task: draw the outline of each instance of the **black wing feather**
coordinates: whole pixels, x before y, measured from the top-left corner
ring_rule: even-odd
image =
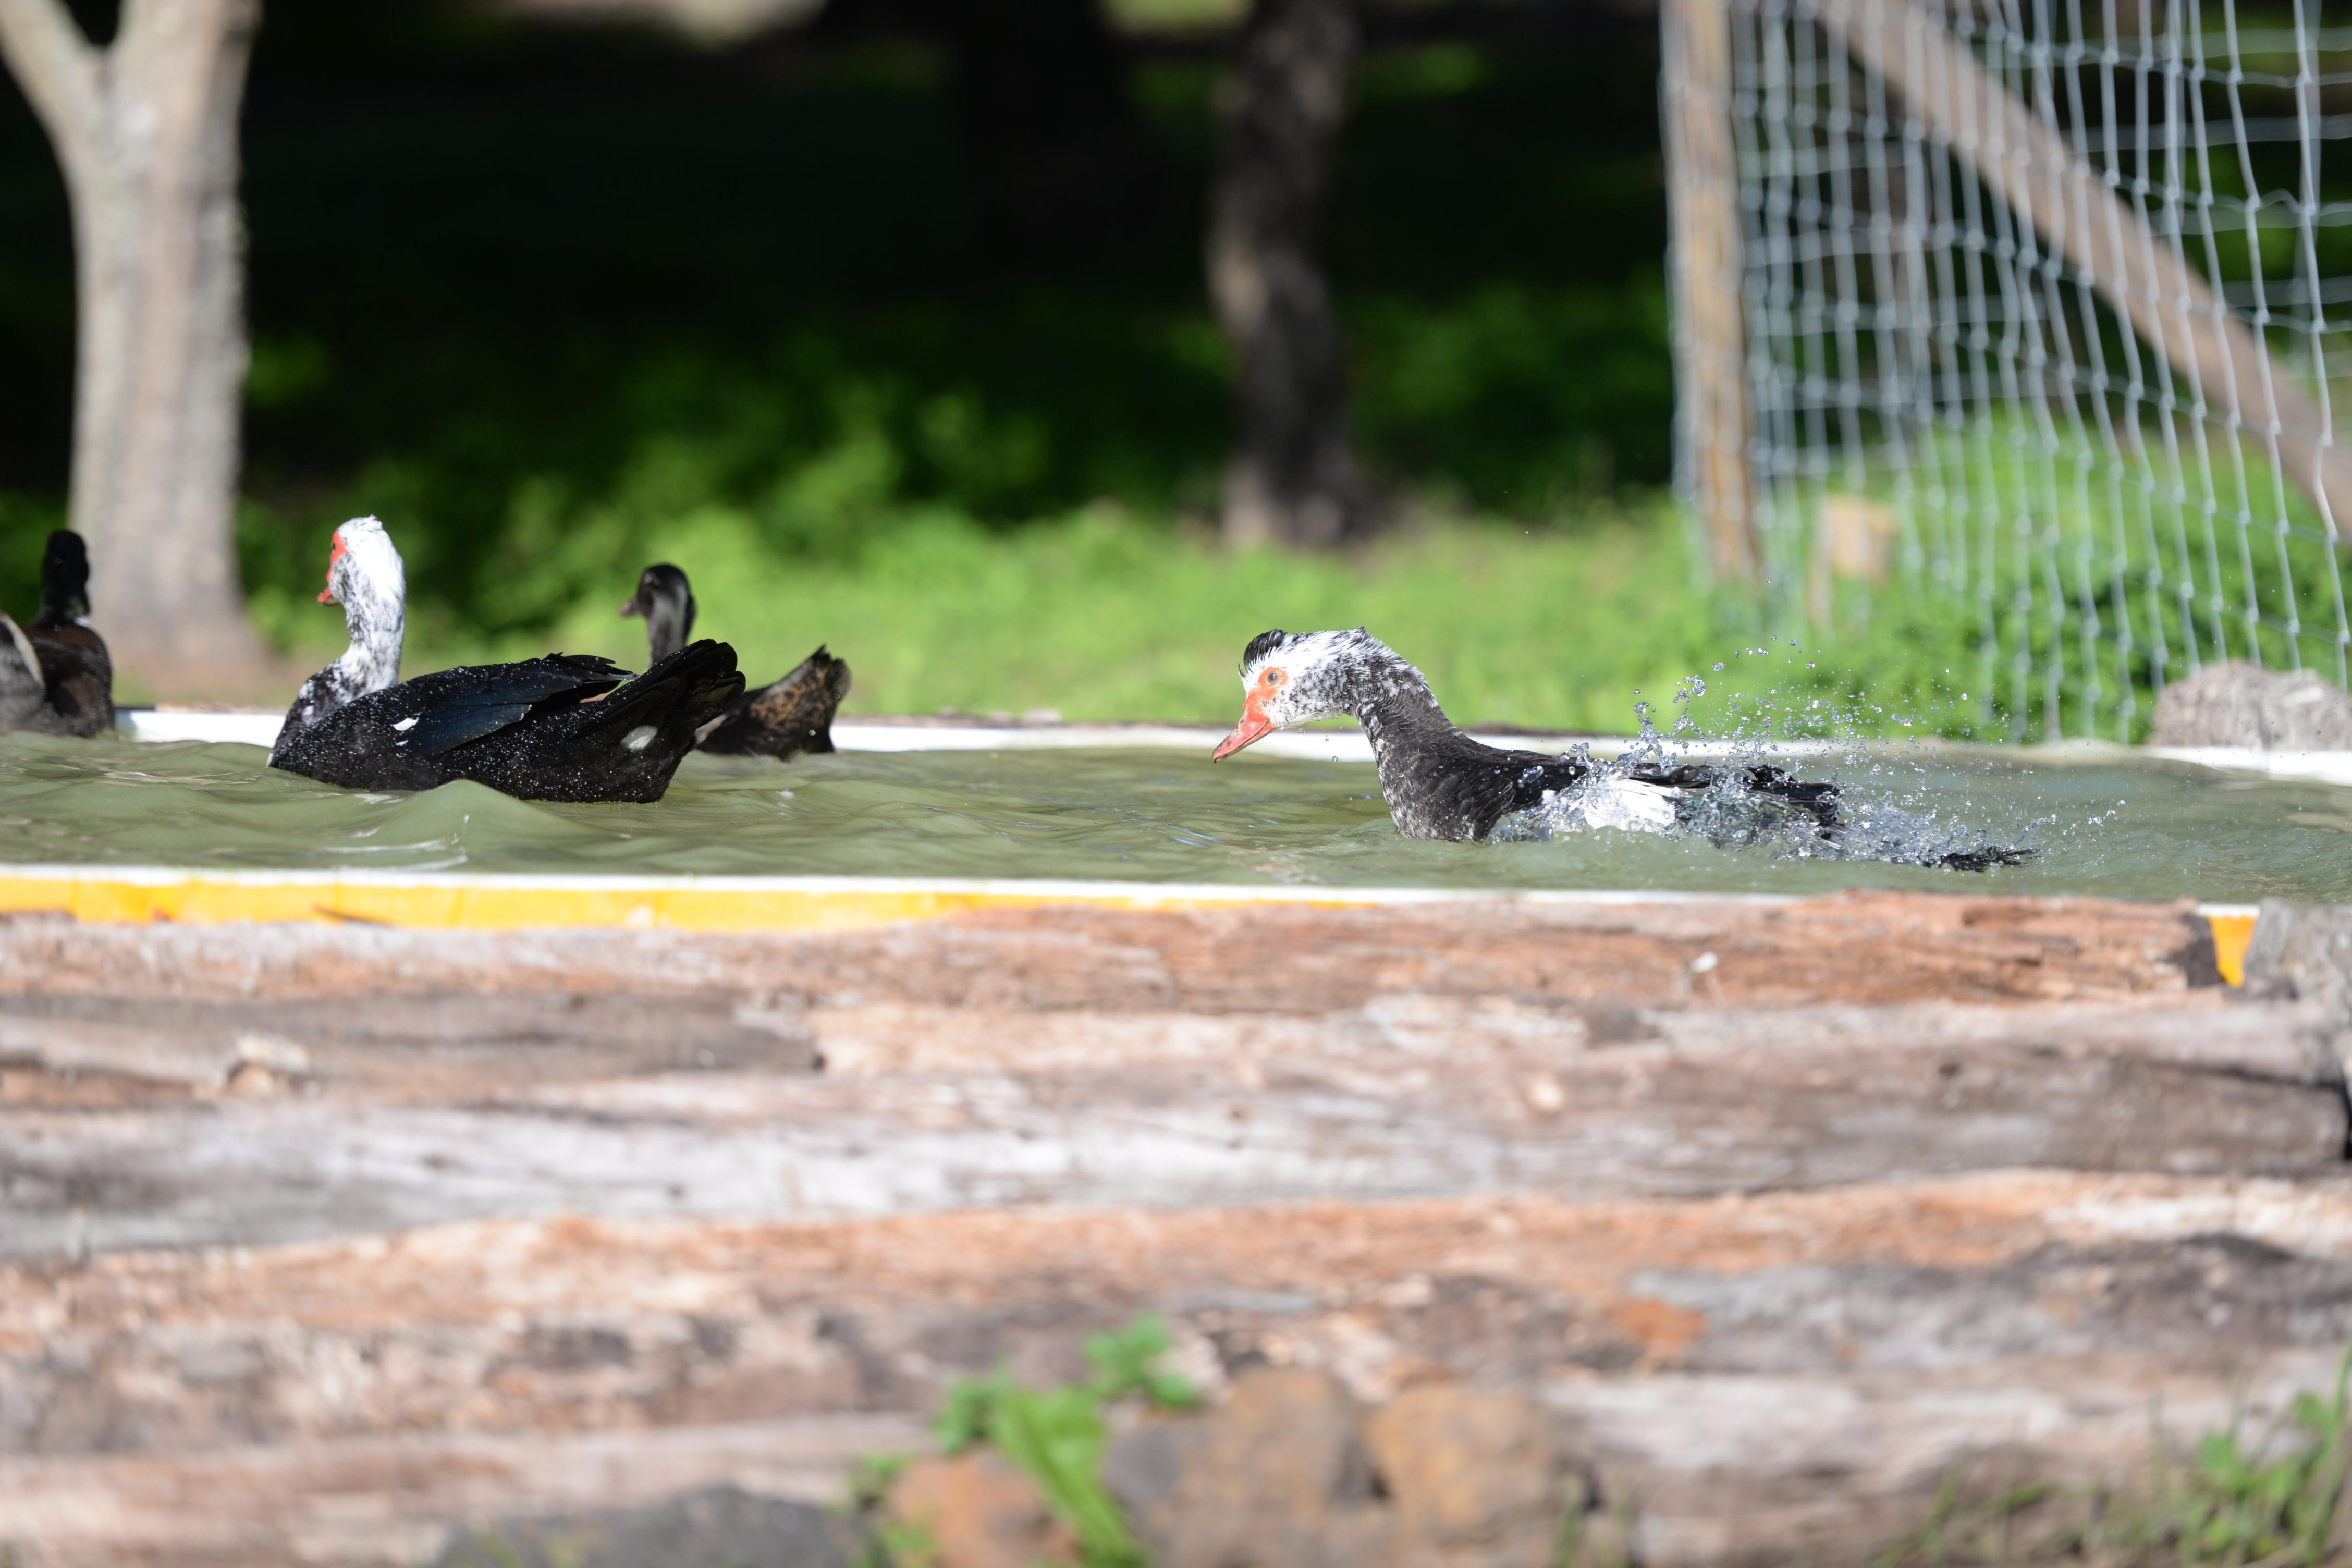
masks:
[[[540,703],[575,692],[583,699],[614,689],[628,679],[628,673],[608,659],[593,656],[555,655],[518,663],[488,667],[463,667],[420,677],[404,684],[416,721],[404,732],[404,749],[417,755],[437,755],[515,723]]]

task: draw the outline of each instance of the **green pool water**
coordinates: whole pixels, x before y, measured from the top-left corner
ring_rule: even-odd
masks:
[[[1977,877],[1874,862],[1800,858],[1775,845],[1726,851],[1704,841],[1600,830],[1538,843],[1465,845],[1402,841],[1391,829],[1370,765],[1245,756],[1213,767],[1204,755],[1160,750],[839,753],[783,763],[695,756],[657,805],[579,806],[518,802],[467,783],[410,796],[345,792],[268,769],[259,748],[219,743],[86,742],[17,734],[0,738],[0,858],[15,863],[562,872],[1076,879],[1234,883],[1804,892],[1852,887],[1912,887],[2250,901],[2264,896],[2352,902],[2352,789],[2252,777],[2116,754],[2082,760],[1984,749],[1891,747],[1798,766],[1844,783],[1849,816],[1893,809],[1964,822],[1999,842],[2030,844],[2041,852],[2031,865]]]

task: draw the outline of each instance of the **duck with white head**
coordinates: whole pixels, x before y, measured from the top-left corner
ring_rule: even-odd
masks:
[[[334,662],[306,680],[288,712],[269,765],[351,789],[420,790],[467,778],[519,798],[573,802],[658,801],[700,730],[722,715],[743,690],[731,647],[709,640],[687,645],[635,677],[600,657],[557,654],[515,663],[446,669],[399,682],[404,620],[404,571],[399,553],[378,519],[354,518],[335,531],[321,602],[341,605],[351,645]]]
[[[342,606],[350,646],[334,662],[304,681],[287,717],[282,735],[308,729],[350,701],[394,684],[398,679],[404,641],[404,563],[380,521],[373,515],[351,519],[333,532],[325,584],[318,602]]]
[[[1250,640],[1240,666],[1245,702],[1240,722],[1212,753],[1220,761],[1281,730],[1326,719],[1354,717],[1371,742],[1384,800],[1397,831],[1405,837],[1467,841],[1503,837],[1547,837],[1554,800],[1575,791],[1578,824],[1664,833],[1689,824],[1691,805],[1702,793],[1727,786],[1742,792],[1807,840],[1833,854],[1844,837],[1837,785],[1801,781],[1775,767],[1636,764],[1604,771],[1580,756],[1503,749],[1478,742],[1449,721],[1421,672],[1366,629],[1296,634],[1272,629]],[[2023,859],[2025,851],[1990,848],[1937,857],[1921,864],[1979,871]],[[1544,829],[1522,835],[1513,830],[1524,824]]]

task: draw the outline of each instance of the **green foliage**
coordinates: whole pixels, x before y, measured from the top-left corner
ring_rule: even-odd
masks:
[[[2071,1559],[2101,1568],[2315,1568],[2335,1554],[2334,1533],[2352,1460],[2351,1351],[2339,1364],[2332,1394],[2300,1394],[2281,1426],[2249,1448],[2235,1427],[2204,1433],[2186,1463],[2171,1457],[2158,1436],[2152,1440],[2148,1482],[2144,1495],[2101,1488],[2085,1492],[2037,1482],[2003,1486],[1980,1500],[1969,1500],[1969,1467],[1958,1467],[1945,1479],[1924,1523],[1877,1555],[1875,1568],[1964,1568]],[[2074,1516],[2054,1531],[2040,1521],[2053,1508]],[[2283,1435],[2291,1438],[2283,1451],[2272,1451]]]
[[[1171,1343],[1159,1318],[1148,1315],[1124,1330],[1090,1336],[1084,1346],[1094,1373],[1082,1383],[1045,1389],[1026,1389],[1001,1372],[987,1378],[960,1380],[951,1385],[934,1429],[943,1452],[954,1454],[984,1441],[1029,1475],[1054,1512],[1072,1529],[1088,1568],[1140,1568],[1146,1560],[1118,1505],[1101,1485],[1098,1473],[1107,1437],[1103,1409],[1119,1400],[1135,1396],[1162,1407],[1189,1407],[1198,1402],[1198,1394],[1185,1380],[1155,1366]]]
[[[1978,725],[1992,735],[2021,740],[2090,734],[2127,742],[2146,738],[2158,690],[2211,661],[2255,658],[2270,668],[2311,668],[2336,678],[2352,561],[2307,502],[2252,455],[2216,451],[2210,467],[2166,457],[2158,433],[2143,432],[2141,458],[2113,463],[2086,439],[1994,422],[1916,442],[1907,474],[1878,473],[1853,488],[1909,516],[1896,551],[1902,566],[1892,587],[1874,595],[1846,595],[1845,619],[1889,616],[1967,673]],[[1777,489],[1767,503],[1768,574],[1785,584],[1805,582],[1821,507],[1843,484],[1810,480]]]
[[[743,509],[710,503],[631,532],[549,531],[539,584],[516,581],[514,595],[565,591],[547,629],[490,629],[457,618],[429,595],[437,552],[394,521],[415,595],[405,668],[411,672],[562,648],[642,662],[643,625],[614,614],[642,564],[667,559],[689,572],[700,606],[697,632],[731,641],[754,679],[781,674],[822,640],[853,665],[849,712],[1058,712],[1070,719],[1230,723],[1238,709],[1234,668],[1244,642],[1264,629],[1367,626],[1425,670],[1450,713],[1464,722],[1619,733],[1633,729],[1643,701],[1673,719],[1666,699],[1691,675],[1707,683],[1691,714],[1706,732],[2005,734],[2000,710],[1984,703],[1971,615],[1942,599],[1898,595],[1842,603],[1836,628],[1801,639],[1765,637],[1752,611],[1698,585],[1682,531],[1664,504],[1581,506],[1564,527],[1465,521],[1411,527],[1347,558],[1228,551],[1204,537],[1106,504],[1003,533],[943,509],[898,514],[887,535],[836,560],[795,560]],[[341,617],[316,600],[325,538],[301,574],[253,590],[254,619],[299,663],[319,665],[340,650]],[[0,492],[0,607],[30,613],[40,540],[58,514]]]
[[[2200,1440],[2193,1463],[2184,1470],[2159,1470],[2159,1507],[2169,1518],[2183,1560],[2231,1567],[2259,1561],[2311,1565],[2326,1557],[2352,1456],[2347,1431],[2347,1379],[2352,1379],[2352,1352],[2347,1352],[2330,1397],[2305,1393],[2294,1400],[2288,1422],[2299,1441],[2286,1453],[2269,1458],[2267,1441],[2247,1453],[2235,1432],[2209,1432]]]
[[[497,1536],[476,1532],[469,1536],[455,1561],[458,1568],[529,1568],[526,1559],[510,1543]]]
[[[942,54],[906,44],[790,45],[775,61],[729,59],[635,31],[536,28],[442,0],[405,6],[289,6],[258,35],[244,143],[254,341],[239,561],[261,625],[283,644],[314,646],[327,531],[362,511],[383,516],[408,555],[419,647],[540,647],[582,606],[611,599],[673,533],[715,513],[782,574],[853,574],[874,554],[936,555],[925,533],[1045,531],[1104,500],[1155,521],[1206,511],[1230,436],[1232,366],[1203,301],[1198,219],[1213,148],[1213,57],[1157,52],[1138,63],[1132,95],[1160,153],[1166,200],[1159,226],[1044,258],[1009,252],[992,237],[985,182]],[[1460,40],[1373,50],[1364,60],[1338,168],[1328,247],[1367,464],[1405,494],[1428,490],[1494,517],[1575,521],[1585,499],[1664,479],[1668,423],[1652,21],[1629,13],[1494,45]],[[70,229],[50,150],[32,118],[0,94],[0,482],[54,511],[63,489],[72,362]],[[0,514],[0,593],[23,602],[23,507]],[[1163,24],[1216,11],[1202,0],[1137,0]]]

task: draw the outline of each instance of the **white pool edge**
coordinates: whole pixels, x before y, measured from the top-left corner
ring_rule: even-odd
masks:
[[[855,719],[837,721],[831,731],[839,751],[870,752],[977,752],[1097,749],[1210,751],[1225,731],[1211,727],[1166,724],[1069,724],[1003,725]],[[2050,766],[2130,760],[2157,760],[2282,779],[2352,787],[2352,752],[2264,751],[2244,748],[2132,748],[2106,742],[2066,742],[2043,745],[1994,748],[1921,738],[1885,743],[1971,752],[2000,751]],[[118,722],[127,738],[148,742],[195,742],[271,746],[283,718],[276,711],[122,709]],[[1252,748],[1256,754],[1297,760],[1364,763],[1373,760],[1369,742],[1360,731],[1308,731],[1271,735]],[[1556,752],[1584,743],[1598,756],[1615,756],[1631,743],[1629,738],[1562,732],[1507,733],[1473,731],[1474,738],[1498,746]],[[1843,752],[1850,743],[1822,740],[1766,743],[1759,753],[1775,758],[1802,758]],[[1704,757],[1723,750],[1704,744],[1678,748],[1686,755]]]

